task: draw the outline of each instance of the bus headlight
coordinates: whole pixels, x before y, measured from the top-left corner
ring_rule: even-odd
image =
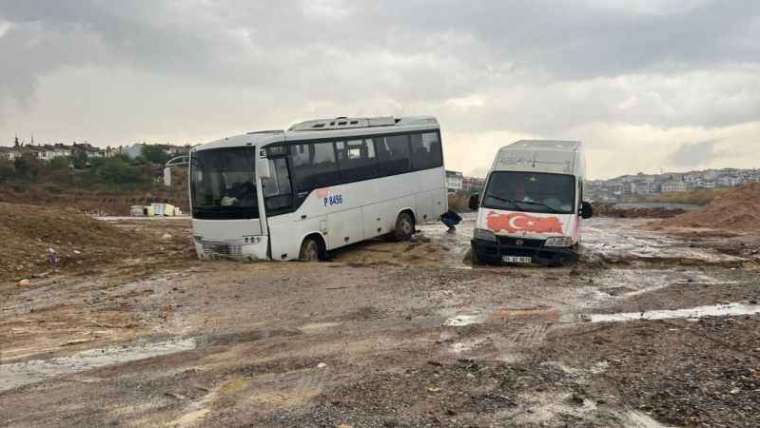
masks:
[[[544,244],[545,247],[570,247],[573,245],[573,241],[571,237],[562,236],[564,237],[552,237],[547,239]]]
[[[494,233],[492,231],[485,229],[476,228],[473,235],[474,239],[484,240],[489,241],[496,241],[496,237]]]

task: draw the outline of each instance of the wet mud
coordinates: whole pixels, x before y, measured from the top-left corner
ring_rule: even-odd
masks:
[[[721,251],[710,237],[681,236],[643,228],[640,220],[597,219],[584,223],[583,257],[577,265],[564,267],[472,266],[466,259],[474,219],[468,215],[455,234],[448,234],[442,225],[422,225],[414,243],[378,241],[359,244],[333,254],[326,264],[285,263],[185,262],[145,271],[127,262],[100,268],[90,275],[62,275],[34,282],[30,287],[4,290],[0,312],[0,420],[4,426],[89,426],[112,425],[163,426],[614,426],[637,427],[678,426],[756,426],[760,403],[759,273],[751,253]],[[757,242],[741,237],[749,248]],[[162,223],[150,222],[154,232]]]

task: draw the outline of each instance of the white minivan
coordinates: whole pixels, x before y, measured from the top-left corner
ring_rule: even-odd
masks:
[[[469,207],[478,211],[472,244],[472,255],[474,263],[498,263],[560,265],[577,261],[577,251],[580,240],[581,219],[590,218],[592,214],[591,205],[583,200],[583,189],[585,174],[585,161],[581,142],[571,141],[523,140],[501,148],[498,152],[486,179],[483,194],[472,196]]]

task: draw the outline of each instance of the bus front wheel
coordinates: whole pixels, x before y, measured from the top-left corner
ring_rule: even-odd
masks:
[[[322,252],[320,244],[315,238],[311,237],[307,237],[303,242],[299,254],[299,260],[306,262],[317,262],[323,259]]]
[[[414,232],[414,222],[410,214],[406,212],[401,212],[397,219],[393,235],[396,240],[400,241],[404,241],[409,240],[412,236]]]

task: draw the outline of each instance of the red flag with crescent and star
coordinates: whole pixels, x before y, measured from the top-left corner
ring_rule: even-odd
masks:
[[[525,232],[528,233],[554,233],[563,234],[563,226],[558,217],[541,217],[533,216],[523,213],[499,213],[491,211],[487,216],[487,224],[489,229],[495,232],[504,231],[511,233]]]

